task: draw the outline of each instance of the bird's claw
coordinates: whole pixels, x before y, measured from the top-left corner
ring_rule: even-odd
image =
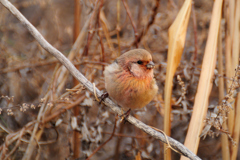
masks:
[[[121,119],[121,123],[124,119],[124,124],[125,124],[127,120],[126,120],[130,114],[131,110],[132,109],[127,110],[126,112],[119,116]]]
[[[110,95],[106,92],[102,94],[99,98],[100,99],[99,103],[100,105],[102,101]]]

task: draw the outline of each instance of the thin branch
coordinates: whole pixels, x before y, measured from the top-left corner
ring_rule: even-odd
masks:
[[[94,18],[96,15],[99,8],[98,4],[99,0],[96,0],[93,13],[90,19],[90,22],[88,35],[87,40],[87,44],[84,49],[84,52],[83,52],[86,57],[88,54],[88,50],[92,39],[94,34],[95,30],[93,30],[93,23],[95,23]]]
[[[115,147],[114,155],[113,159],[116,160],[120,159],[119,158],[120,152],[119,154],[120,150],[121,149],[119,149],[123,138],[122,137],[118,137]],[[120,126],[119,130],[119,134],[122,134],[124,130],[124,123],[121,123]]]
[[[74,35],[73,33],[74,43],[78,37],[79,33],[80,33],[80,29],[81,15],[81,4],[79,0],[74,0]]]
[[[7,156],[3,159],[5,160],[9,159],[7,158],[9,157],[14,153],[19,146],[21,142],[21,139],[24,134],[26,128],[24,127],[20,132],[17,143],[16,143],[14,147],[8,154],[9,155],[5,155]]]
[[[134,22],[129,8],[125,0],[122,0],[124,6],[128,15],[130,20],[133,27],[135,38],[136,49],[137,47],[138,49],[138,40],[137,42],[138,38],[138,34],[136,26]]]
[[[131,135],[133,136],[119,133],[115,133],[114,136],[121,137],[133,138],[138,139],[146,139],[151,137],[149,136],[143,136]],[[102,134],[111,134],[113,133],[107,132],[102,132]]]
[[[28,68],[41,67],[39,66],[51,65],[57,63],[61,63],[57,60],[46,60],[48,61],[38,62],[30,62],[25,64],[24,62],[23,64],[11,67],[7,67],[7,68],[0,69],[0,74],[4,73],[13,72],[23,69]],[[91,64],[96,65],[100,65],[105,66],[109,65],[109,63],[97,61],[93,61],[83,60],[85,61],[77,62],[73,62],[74,65]]]
[[[50,65],[52,64],[59,63],[59,61],[55,59],[49,59],[51,60],[42,61],[24,62],[20,64],[22,65],[18,65],[11,67],[0,69],[0,74],[3,73],[5,73],[17,71],[25,68],[32,68],[41,66]]]
[[[98,27],[99,29],[97,33],[98,33],[100,43],[101,47],[101,61],[104,62],[105,62],[105,55],[103,42],[102,33],[101,34],[102,30],[102,29],[100,21],[101,21],[100,18],[100,13],[103,6],[103,0],[101,0],[98,14],[97,21]],[[104,71],[104,66],[102,66],[102,71]]]
[[[48,122],[54,118],[65,112],[65,111],[70,109],[74,107],[80,103],[84,100],[85,96],[81,96],[83,97],[78,98],[78,100],[71,104],[61,109],[60,110],[53,113],[47,117],[42,120],[41,124],[47,123]]]
[[[91,82],[86,79],[75,67],[63,54],[47,42],[44,38],[32,24],[7,0],[0,0],[0,4],[1,3],[24,25],[43,48],[58,59],[67,69],[72,75],[84,85],[86,89],[93,93],[93,86]],[[153,129],[147,125],[131,116],[130,115],[127,119],[129,122],[138,128],[144,131],[153,137],[165,143],[167,143],[167,141],[165,137],[162,133],[157,131]],[[193,160],[200,160],[200,158],[193,153],[187,148],[184,145],[170,137],[168,137],[168,140],[172,147],[179,151],[180,152],[187,157]],[[120,115],[122,114],[121,109],[112,101],[108,98],[106,98],[103,102],[105,103],[104,104],[112,109],[112,111]],[[96,88],[96,92],[99,97],[100,97],[102,93]]]
[[[93,151],[93,153],[85,160],[90,160],[91,157],[105,145],[112,139],[115,133],[117,120],[119,118],[115,118],[115,122],[112,134],[111,135],[107,141],[106,141],[101,145]]]
[[[193,60],[192,64],[193,62],[193,65],[195,65],[197,57],[198,50],[197,35],[197,28],[196,15],[195,11],[194,2],[192,4],[192,15],[193,23],[194,37],[194,45],[195,49],[193,57],[192,61]]]
[[[156,0],[156,3],[153,9],[152,10],[153,14],[152,15],[149,19],[150,19],[147,25],[145,30],[143,30],[139,37],[138,36],[137,42],[140,43],[142,39],[142,37],[146,35],[149,29],[154,22],[157,14],[158,9],[160,5],[158,4],[160,4],[160,0]]]
[[[37,124],[36,122],[30,139],[30,143],[29,143],[25,153],[22,159],[23,160],[27,160],[31,159],[32,154],[36,144],[35,138],[36,138],[35,136],[37,133],[39,126],[40,123],[39,123],[42,117],[42,114],[45,108],[46,104],[47,101],[45,101],[44,105],[43,103],[39,111],[37,119]]]
[[[122,55],[121,54],[120,39],[120,29],[121,31],[120,24],[120,0],[117,0],[117,22],[116,29],[117,33],[118,47],[118,56]]]

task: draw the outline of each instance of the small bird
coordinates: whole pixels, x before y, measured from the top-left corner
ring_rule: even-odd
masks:
[[[154,63],[153,63],[151,54],[147,51],[143,49],[133,49],[123,54],[119,57],[111,64],[105,68],[104,74],[105,78],[105,87],[109,96],[113,101],[119,105],[126,111],[130,113],[131,109],[139,109],[147,105],[154,97],[158,91],[158,87],[155,80],[153,73]]]

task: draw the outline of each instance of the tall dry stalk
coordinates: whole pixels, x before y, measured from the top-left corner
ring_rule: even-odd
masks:
[[[235,0],[231,0],[227,1],[229,2],[229,26],[228,30],[230,34],[230,40],[229,38],[230,47],[226,57],[227,61],[225,62],[229,64],[226,64],[228,68],[226,69],[231,71],[227,75],[228,79],[229,78],[234,76],[234,72],[232,64],[233,64],[232,59],[232,48],[234,33],[234,18],[235,4]],[[234,109],[230,111],[228,115],[228,127],[229,131],[232,135],[233,132],[234,122],[235,117],[234,113]],[[235,105],[234,105],[231,107],[235,108]],[[230,88],[229,84],[228,86],[227,84],[228,88]]]
[[[190,0],[186,0],[173,23],[169,29],[169,48],[168,53],[167,70],[165,84],[164,95],[165,93],[164,101],[165,105],[164,112],[164,132],[168,135],[170,136],[171,132],[171,100],[172,90],[173,78],[176,70],[180,62],[184,47],[186,35],[187,28],[189,20],[191,8],[191,5],[192,1]],[[166,150],[169,148],[168,147],[165,143],[164,146],[164,151],[167,151],[164,155],[164,159],[167,160],[171,160],[171,150]]]
[[[235,10],[234,28],[233,43],[232,52],[233,50],[232,57],[232,68],[235,69],[239,64],[239,30],[240,14],[239,9],[240,11],[240,0],[236,1]],[[239,142],[240,124],[240,93],[238,93],[235,102],[234,120],[234,122],[232,132],[232,134],[233,138],[237,145],[232,147],[231,160],[236,160],[237,158],[238,146]],[[238,81],[238,79],[234,79],[237,81]]]
[[[217,45],[219,29],[222,11],[222,6],[223,0],[219,0],[214,2],[213,10],[210,25],[209,33],[205,50],[200,77],[197,91],[194,103],[193,111],[189,127],[185,141],[184,145],[189,148],[189,149],[195,153],[197,153],[198,148],[200,139],[199,135],[200,136],[204,122],[204,119],[206,115],[208,107],[209,96],[212,88],[212,79],[214,74],[214,70],[216,66],[217,50]],[[181,156],[181,160],[186,160],[186,158],[182,157]]]
[[[74,28],[73,32],[74,31],[73,35],[74,41],[73,39],[74,43],[77,39],[80,32],[80,26],[81,18],[80,20],[81,14],[80,16],[81,12],[81,7],[80,2],[79,0],[75,0],[74,3],[75,7],[74,14]],[[73,158],[75,158],[75,159],[80,157],[80,145],[81,145],[79,137],[80,137],[80,133],[78,131],[74,130],[73,133]],[[80,109],[79,107],[75,107],[74,110],[74,116],[77,117],[79,115]],[[80,83],[74,78],[73,80],[74,86],[75,86]],[[77,66],[76,66],[77,68],[79,67]]]
[[[219,75],[224,75],[223,67],[223,63],[222,42],[222,31],[221,26],[220,24],[218,39],[218,71]],[[229,160],[230,158],[230,154],[229,145],[228,136],[226,134],[222,134],[221,136],[222,154],[222,158],[225,160]],[[220,77],[219,80],[219,87],[218,85],[219,91],[219,103],[220,105],[224,97],[224,81],[223,77]],[[223,124],[223,129],[226,130],[227,130],[227,124],[225,121]],[[224,115],[225,117],[225,114]]]

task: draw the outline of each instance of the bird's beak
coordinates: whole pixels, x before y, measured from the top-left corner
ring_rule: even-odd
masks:
[[[153,69],[155,65],[151,60],[147,65],[146,64],[147,69]]]

